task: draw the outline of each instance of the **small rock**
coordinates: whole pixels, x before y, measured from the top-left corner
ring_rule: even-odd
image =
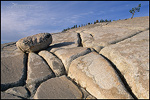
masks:
[[[63,76],[50,79],[42,83],[37,90],[35,95],[34,98],[35,99],[80,99],[82,98],[82,94],[81,92],[76,85],[73,84],[72,81],[71,81],[68,79],[67,78],[64,74]]]
[[[51,53],[45,50],[41,51],[38,53],[38,54],[44,58],[47,62],[51,69],[52,69],[56,76],[60,76],[65,74],[65,69],[63,65],[63,64],[60,59],[59,59]]]
[[[23,99],[21,98],[16,96],[3,92],[1,92],[1,99]]]
[[[16,87],[10,88],[4,92],[11,94],[22,97],[27,98],[28,97],[28,93],[26,89],[25,88],[20,86],[21,87]]]
[[[52,71],[43,59],[38,55],[34,53],[29,53],[28,60],[28,65],[27,78],[27,82],[26,80],[27,84],[33,83],[36,83],[52,77],[54,77],[53,72]]]
[[[87,48],[79,47],[73,47],[75,48],[70,48],[60,49],[54,52],[55,56],[56,54],[58,58],[59,57],[62,61],[66,70],[67,73],[71,62],[75,59],[79,57],[89,53],[90,51],[91,53],[91,50]]]
[[[88,32],[81,32],[80,35],[81,35],[83,47],[93,48],[92,47],[94,46],[93,42],[94,44],[94,39],[92,35]]]
[[[18,48],[22,51],[27,53],[31,52],[35,52],[43,49],[46,49],[49,45],[50,44],[52,43],[52,38],[51,34],[47,33],[40,33],[35,35],[34,35],[23,38],[19,40],[18,40],[16,44]]]

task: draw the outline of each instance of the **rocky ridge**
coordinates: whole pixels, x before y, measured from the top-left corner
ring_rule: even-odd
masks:
[[[16,42],[1,44],[1,98],[4,99],[149,99],[149,16],[144,17],[137,17],[132,19],[120,20],[107,23],[99,23],[78,28],[69,30],[65,32],[55,33],[51,33],[51,37],[46,44],[51,44],[47,47],[41,47],[40,50],[34,41],[34,48],[38,48],[36,52],[28,49],[28,52],[22,52],[17,46]],[[35,41],[36,39],[33,35],[31,40]],[[47,40],[41,40],[40,45],[43,41],[45,42]]]

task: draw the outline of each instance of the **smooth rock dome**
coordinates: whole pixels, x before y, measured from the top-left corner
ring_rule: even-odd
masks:
[[[26,53],[39,51],[43,49],[46,49],[52,42],[52,37],[50,33],[40,33],[38,34],[37,34],[23,38],[17,41],[16,43],[17,49],[18,47],[21,51]]]

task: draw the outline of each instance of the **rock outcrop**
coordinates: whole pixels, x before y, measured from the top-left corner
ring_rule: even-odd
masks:
[[[120,81],[120,80],[115,71],[109,63],[100,55],[94,52],[92,52],[84,56],[82,56],[74,60],[71,64],[69,69],[68,76],[73,79],[84,88],[88,91],[94,96],[99,99],[112,99],[110,98],[117,99],[131,99],[132,97],[126,90]]]
[[[29,53],[28,58],[28,67],[27,76],[27,80],[26,82],[27,84],[36,83],[40,81],[44,81],[42,80],[49,78],[54,77],[54,75],[51,69],[50,68],[42,58],[38,55],[34,53]]]
[[[144,17],[139,17],[131,19],[121,20],[110,22],[106,22],[89,25],[78,28],[71,29],[65,32],[55,33],[42,33],[27,37],[23,38],[16,42],[1,44],[1,98],[4,99],[149,99],[149,16]]]
[[[4,46],[2,47],[5,47],[4,50],[1,51],[1,91],[3,91],[14,86],[19,86],[25,84],[26,76],[26,67],[27,59],[27,55],[23,53],[19,50],[16,47],[14,43],[10,46],[6,47]]]
[[[76,85],[75,85],[69,80],[68,80],[66,76],[63,76],[59,77],[50,79],[45,82],[41,84],[37,90],[36,95],[35,93],[34,99],[48,99],[46,98],[53,99],[80,99],[82,98],[82,94],[81,92]]]
[[[67,74],[66,73],[64,66],[60,59],[53,54],[45,50],[43,50],[38,53],[38,54],[44,58],[50,67],[57,77],[63,75]]]
[[[90,52],[91,52],[91,50],[87,48],[79,47],[76,47],[72,48],[60,49],[54,52],[55,56],[56,54],[58,58],[59,57],[62,61],[64,65],[66,71],[67,73],[71,62],[75,59],[80,56],[82,56]]]
[[[131,38],[125,40],[116,44],[106,47],[99,52],[106,57],[114,63],[121,72],[125,78],[135,95],[140,99],[145,98],[145,99],[149,97],[149,43],[148,45],[149,39],[149,30],[142,32],[141,33],[136,35]]]
[[[27,68],[28,66],[27,75],[26,86],[29,90],[32,96],[34,94],[37,86],[35,85],[42,83],[40,82],[46,81],[46,80],[56,76],[54,74],[53,72],[44,60],[38,55],[34,53],[29,53],[28,58],[28,64]]]

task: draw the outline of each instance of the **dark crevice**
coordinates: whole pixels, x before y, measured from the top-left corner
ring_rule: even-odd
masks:
[[[25,82],[27,80],[27,74],[28,74],[28,58],[29,58],[29,54],[27,52],[26,71],[25,74],[26,74]],[[30,97],[31,96],[31,93],[28,88],[25,86],[25,88],[28,94],[28,97]],[[26,84],[25,84],[26,85]]]
[[[27,98],[31,96],[31,93],[27,87],[25,87],[26,90],[28,94]]]
[[[106,23],[107,26],[110,22],[107,22],[109,23]]]
[[[93,35],[91,34],[90,35],[93,39]]]
[[[78,47],[83,47],[82,41],[80,33],[77,33],[78,41]]]
[[[98,53],[94,48],[90,48],[92,52],[94,52]]]
[[[139,31],[129,36],[125,37],[121,39],[116,40],[111,42],[110,44],[115,44],[119,42],[124,41],[124,40],[132,37],[136,35],[141,33],[142,32],[149,30],[149,28],[147,28],[141,31]]]
[[[24,72],[24,79],[25,83],[24,81],[25,84],[24,85],[26,84],[27,77],[28,65],[28,58],[29,54],[26,54],[26,59]]]
[[[112,62],[107,58],[101,54],[100,55],[110,63],[116,72],[117,74],[120,78],[124,86],[128,92],[134,99],[138,99],[132,91],[126,80],[122,74],[113,62]]]

